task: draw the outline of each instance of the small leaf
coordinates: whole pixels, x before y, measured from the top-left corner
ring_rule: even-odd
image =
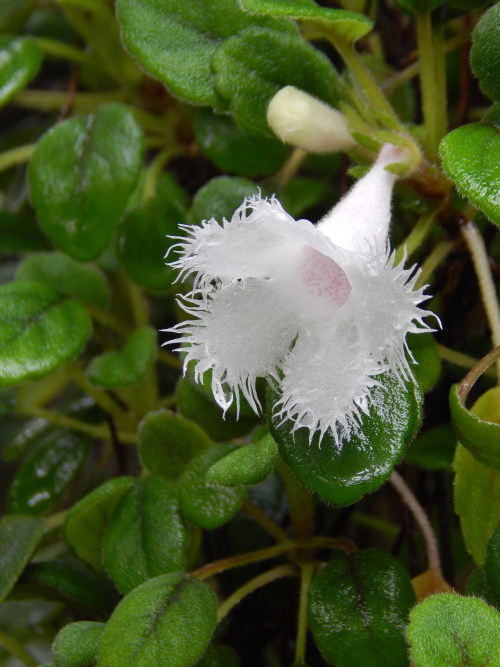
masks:
[[[254,442],[233,451],[210,467],[206,475],[206,479],[209,485],[228,487],[257,485],[266,479],[271,473],[279,457],[278,447],[271,435],[267,433]]]
[[[69,296],[97,306],[106,310],[109,304],[109,290],[103,275],[96,267],[84,264],[75,260],[60,252],[48,252],[31,255],[20,264],[16,276],[16,280],[39,282],[44,284]]]
[[[203,654],[210,640],[216,624],[216,598],[211,589],[204,583],[180,573],[162,575],[146,582],[135,589],[122,600],[111,616],[101,640],[98,656],[99,667],[150,667],[158,662],[158,656],[168,656],[168,667],[186,667],[194,664]]]
[[[173,491],[162,481],[152,478],[148,478],[139,482],[124,494],[111,518],[105,534],[103,551],[106,568],[117,588],[125,594],[143,582],[155,576],[184,569],[185,565],[188,534],[179,513],[177,500]]]
[[[5,253],[12,253],[30,251],[37,251],[46,250],[49,246],[48,241],[41,231],[35,221],[28,217],[6,211],[0,211],[0,252]]]
[[[46,133],[38,143],[28,169],[32,201],[42,228],[55,245],[74,258],[85,261],[97,258],[108,246],[114,235],[116,225],[121,217],[138,178],[141,164],[143,143],[142,132],[131,111],[123,105],[112,103],[102,105],[87,117],[75,117],[56,125]]]
[[[484,123],[471,123],[454,130],[444,137],[440,145],[440,153],[445,171],[454,181],[459,191],[465,196],[493,222],[500,226],[500,132],[497,127]]]
[[[7,103],[14,95],[25,87],[37,74],[42,61],[42,53],[38,46],[33,41],[28,38],[20,38],[12,39],[5,36],[0,36],[0,107]]]
[[[260,133],[272,135],[266,119],[267,107],[271,99],[279,90],[288,85],[292,85],[326,102],[334,105],[339,99],[339,86],[337,73],[329,60],[307,42],[297,36],[262,28],[251,27],[241,31],[236,35],[226,40],[215,52],[212,62],[216,88],[220,95],[228,101],[229,107],[238,122],[244,127]]]
[[[380,385],[372,390],[369,416],[363,415],[359,423],[353,426],[349,439],[343,438],[340,432],[338,445],[331,432],[326,432],[320,444],[318,432],[309,442],[309,431],[303,428],[293,432],[293,425],[289,422],[280,424],[279,419],[269,416],[270,430],[278,444],[281,455],[300,482],[320,495],[326,502],[338,505],[345,505],[355,502],[364,495],[378,488],[388,477],[403,454],[405,446],[413,439],[421,421],[421,397],[417,387],[411,383],[404,389],[398,379],[388,373],[379,376]],[[269,412],[278,398],[278,394],[270,386],[268,396]]]
[[[133,486],[134,480],[130,477],[117,477],[101,485],[71,507],[65,519],[63,533],[66,541],[77,556],[98,571],[104,571],[102,560],[102,546],[105,530],[116,507],[123,494]]]
[[[18,282],[0,286],[0,385],[5,386],[12,385],[28,379],[37,379],[48,375],[64,362],[77,356],[81,351],[90,333],[90,320],[86,310],[82,305],[41,284],[26,282]]]
[[[24,516],[7,516],[0,519],[0,603],[4,600],[16,582],[38,545],[44,533],[45,520]]]
[[[193,457],[205,450],[213,444],[210,438],[197,424],[165,410],[150,412],[141,423],[139,429],[139,451],[142,463],[152,475],[174,485]]]
[[[123,348],[119,351],[106,352],[93,359],[87,368],[87,375],[92,383],[99,386],[110,388],[137,384],[145,377],[149,367],[154,359],[157,343],[157,332],[149,326],[145,326],[134,331],[127,340]]]
[[[73,622],[63,627],[56,636],[52,648],[56,667],[85,667],[88,665],[94,664],[98,649],[100,640],[105,628],[105,624],[96,622],[87,621]]]
[[[456,436],[450,424],[442,424],[420,434],[419,434],[411,444],[405,457],[405,462],[418,464],[422,468],[428,470],[451,470],[456,447]]]
[[[476,25],[472,34],[472,44],[470,54],[471,69],[478,78],[482,91],[493,100],[500,101],[500,51],[498,47],[500,40],[500,3],[497,3],[484,13]]]
[[[230,219],[235,211],[242,203],[245,197],[258,194],[259,188],[255,183],[243,178],[222,176],[211,179],[208,183],[198,190],[193,200],[192,206],[188,214],[188,222],[191,224],[200,224],[202,220],[207,220],[214,218],[221,223],[223,218]]]
[[[316,575],[310,587],[308,605],[309,624],[319,648],[327,660],[338,667],[351,667],[355,664],[371,667],[404,667],[408,665],[406,644],[403,633],[410,609],[415,601],[415,595],[408,575],[397,559],[387,553],[374,549],[366,549],[357,553],[342,557],[330,563]]]
[[[42,514],[54,506],[64,494],[83,463],[88,452],[89,445],[87,440],[83,440],[69,431],[61,430],[49,434],[25,459],[18,470],[11,485],[8,497],[8,508],[10,513],[20,513],[38,515]]]
[[[452,593],[441,593],[427,598],[412,610],[407,631],[407,636],[411,646],[411,658],[417,667],[426,667],[430,665],[468,665],[475,667],[500,664],[500,614],[480,599],[460,596]]]
[[[218,527],[229,521],[236,513],[240,507],[246,494],[246,488],[239,487],[227,488],[215,488],[208,486],[205,476],[209,468],[215,463],[235,449],[235,445],[225,443],[216,445],[199,455],[191,461],[180,478],[178,488],[179,503],[183,513],[189,521],[202,528],[211,529]]]

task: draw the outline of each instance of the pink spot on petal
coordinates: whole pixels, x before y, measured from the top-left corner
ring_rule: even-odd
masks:
[[[310,246],[305,246],[302,251],[303,255],[302,270],[302,276],[308,291],[319,297],[327,300],[332,304],[338,307],[342,306],[347,300],[351,291],[351,285],[345,273],[337,262]]]

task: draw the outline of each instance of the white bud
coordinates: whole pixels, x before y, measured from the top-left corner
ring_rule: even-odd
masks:
[[[307,93],[292,86],[286,86],[277,93],[270,101],[267,112],[267,121],[274,132],[282,141],[304,149],[309,152],[322,153],[337,152],[351,148],[355,143],[351,136],[344,116],[338,111]]]

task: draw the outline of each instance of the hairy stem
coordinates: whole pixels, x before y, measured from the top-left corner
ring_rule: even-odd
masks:
[[[459,366],[470,369],[479,364],[479,360],[464,353],[452,349],[438,343],[437,347],[440,357],[444,360]],[[495,369],[486,369],[483,374],[496,378],[497,376]]]
[[[288,466],[283,463],[279,467],[286,489],[288,497],[290,516],[294,532],[298,540],[303,541],[307,540],[311,537],[313,530],[313,520],[314,508],[312,498],[305,488],[299,483]]]
[[[3,171],[18,165],[29,161],[35,149],[36,144],[30,144],[8,150],[0,154],[0,171]]]
[[[249,501],[245,500],[241,509],[245,512],[266,532],[278,542],[284,542],[289,540],[290,536],[283,529],[258,507]]]
[[[91,58],[88,53],[72,46],[59,41],[47,38],[34,36],[29,38],[34,41],[40,48],[43,52],[50,56],[52,56],[80,64],[91,62]]]
[[[295,657],[295,664],[305,664],[306,641],[307,633],[307,606],[309,589],[314,571],[314,563],[303,563],[300,565],[301,571],[301,579],[297,627]]]
[[[446,258],[455,247],[455,243],[452,241],[442,241],[434,248],[422,265],[420,274],[416,284],[416,288],[422,287],[430,278],[436,269]]]
[[[37,667],[38,663],[26,650],[19,642],[6,633],[0,630],[0,645],[2,645],[14,656],[27,667]]]
[[[405,249],[406,247],[407,256],[409,257],[420,247],[427,237],[431,230],[438,211],[438,209],[434,209],[423,214],[422,214],[414,227],[406,239],[399,246],[396,253],[396,264],[403,258]]]

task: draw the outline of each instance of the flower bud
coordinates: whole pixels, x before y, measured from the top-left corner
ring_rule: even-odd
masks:
[[[274,132],[282,141],[304,149],[309,152],[322,153],[337,152],[351,148],[354,144],[345,119],[342,114],[325,103],[292,86],[286,86],[277,93],[270,101],[267,112],[267,121]]]

